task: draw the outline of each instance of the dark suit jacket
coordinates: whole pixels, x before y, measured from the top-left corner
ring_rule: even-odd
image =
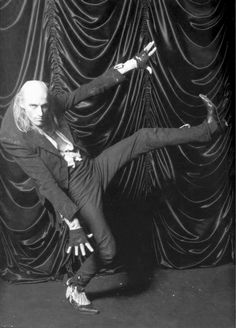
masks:
[[[34,181],[38,191],[43,198],[47,198],[58,212],[68,219],[72,220],[78,209],[75,203],[70,199],[66,193],[68,186],[68,169],[66,161],[60,155],[58,151],[50,142],[46,137],[33,130],[23,134],[16,126],[13,115],[13,108],[11,104],[4,116],[1,127],[0,134],[0,140],[5,150],[12,155],[15,160],[21,167]],[[111,69],[91,82],[82,86],[70,93],[64,93],[59,96],[53,98],[50,106],[50,110],[54,110],[57,115],[62,115],[67,110],[71,109],[81,101],[87,98],[98,94],[104,91],[110,87],[123,81],[125,77],[116,70]],[[74,142],[68,125],[65,120],[61,131],[74,145]]]

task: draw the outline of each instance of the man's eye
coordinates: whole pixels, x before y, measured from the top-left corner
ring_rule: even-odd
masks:
[[[42,108],[45,112],[48,108],[48,105],[43,105]]]

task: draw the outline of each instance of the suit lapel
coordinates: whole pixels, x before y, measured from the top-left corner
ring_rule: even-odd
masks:
[[[72,135],[70,131],[70,129],[67,122],[64,120],[63,120],[60,125],[60,132],[66,136],[74,146],[74,141]]]
[[[27,133],[26,138],[29,142],[34,144],[35,146],[46,149],[46,150],[51,152],[57,155],[60,155],[59,151],[55,148],[51,142],[43,135],[36,131],[32,130]]]
[[[55,148],[51,142],[47,139],[45,135],[43,135],[38,132],[34,130],[32,130],[28,132],[26,136],[27,140],[31,142],[29,143],[34,143],[35,145],[45,149],[55,154],[60,155],[59,151]],[[68,125],[64,120],[60,126],[60,132],[66,136],[72,143],[74,146],[74,141]]]

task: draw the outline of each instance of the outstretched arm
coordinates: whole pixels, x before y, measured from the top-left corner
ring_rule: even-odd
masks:
[[[27,175],[32,178],[37,185],[39,189],[40,194],[49,200],[52,204],[55,210],[60,214],[61,218],[65,221],[69,228],[69,239],[67,249],[68,254],[72,248],[75,250],[75,255],[79,256],[79,250],[82,256],[86,256],[86,250],[93,252],[93,249],[89,241],[90,235],[87,236],[80,224],[78,217],[78,207],[67,195],[58,184],[57,182],[47,167],[41,159],[36,151],[24,145],[14,144],[5,140],[2,144],[5,150],[12,155],[15,160]],[[77,218],[74,218],[76,214]]]
[[[81,86],[72,92],[61,95],[57,97],[60,103],[60,108],[64,111],[71,109],[80,102],[92,96],[102,93],[113,86],[118,84],[124,81],[125,79],[124,75],[128,72],[133,70],[137,68],[146,69],[151,73],[152,73],[151,67],[146,65],[151,55],[153,55],[157,48],[154,45],[154,41],[152,41],[138,54],[132,59],[128,60],[124,63],[118,64],[100,76],[96,78],[92,81],[86,84]]]

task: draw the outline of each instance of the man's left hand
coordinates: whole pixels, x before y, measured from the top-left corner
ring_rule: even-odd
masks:
[[[156,51],[156,47],[155,46],[154,41],[150,42],[149,42],[140,53],[139,53],[133,58],[135,59],[137,63],[137,67],[143,69],[147,69],[150,74],[152,74],[152,70],[150,66],[147,65],[147,63],[149,59],[154,53]]]

